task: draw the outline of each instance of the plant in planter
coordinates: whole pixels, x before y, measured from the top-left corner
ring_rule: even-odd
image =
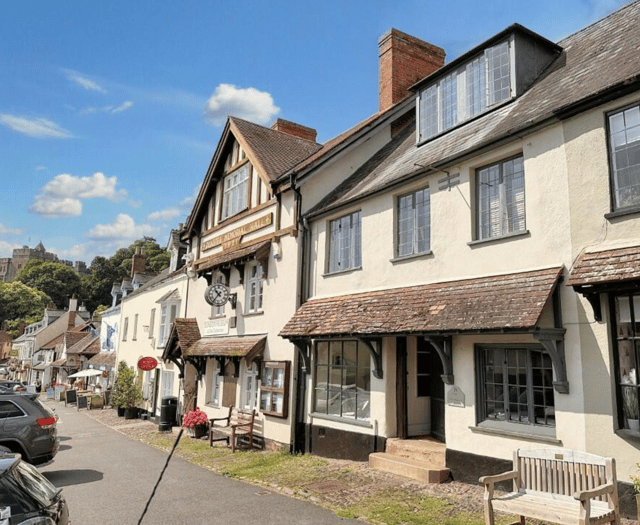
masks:
[[[114,400],[114,404],[119,407],[124,407],[124,419],[132,419],[136,417],[138,410],[137,406],[143,399],[142,390],[136,378],[133,367],[127,366],[125,362],[120,362],[118,370],[118,374],[116,379],[117,385]]]
[[[116,407],[117,411],[119,417],[123,417],[125,408],[121,400],[119,393],[119,377],[124,374],[126,374],[127,365],[126,361],[119,361],[117,373],[111,394],[111,401],[113,406]]]
[[[640,425],[638,407],[638,395],[635,387],[626,387],[623,391],[623,404],[624,412],[628,422],[630,429],[637,432],[640,431]]]
[[[187,431],[190,436],[196,438],[200,438],[206,434],[208,426],[208,415],[202,411],[197,406],[196,409],[186,413],[183,420],[183,427],[187,428]]]

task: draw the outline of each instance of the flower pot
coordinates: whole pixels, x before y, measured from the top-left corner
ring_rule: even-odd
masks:
[[[206,435],[207,431],[207,426],[205,425],[199,425],[191,427],[186,427],[187,435],[195,439],[198,439]]]
[[[125,411],[125,407],[122,406],[118,406],[117,409],[117,415],[120,417],[124,417]]]
[[[138,416],[138,408],[136,407],[126,407],[124,411],[124,418],[127,419],[136,419]]]

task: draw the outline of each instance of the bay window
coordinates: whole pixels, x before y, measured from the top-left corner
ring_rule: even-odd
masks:
[[[615,350],[616,374],[616,392],[618,400],[618,424],[619,428],[627,429],[640,434],[640,419],[639,404],[640,384],[638,374],[638,366],[640,362],[640,294],[628,293],[614,297],[615,320],[614,329],[616,346]]]

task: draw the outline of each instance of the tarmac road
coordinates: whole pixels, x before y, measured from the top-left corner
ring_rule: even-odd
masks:
[[[137,524],[169,454],[133,440],[77,411],[75,407],[49,402],[59,415],[58,430],[60,450],[52,463],[39,469],[56,487],[61,488],[69,506],[72,525],[122,525]],[[223,477],[173,456],[141,525],[206,524],[286,524],[307,525],[357,524],[362,522],[340,519],[329,511],[307,502],[286,497],[261,488]]]

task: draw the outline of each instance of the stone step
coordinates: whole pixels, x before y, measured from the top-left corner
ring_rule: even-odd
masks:
[[[391,453],[373,453],[369,455],[369,467],[373,469],[388,472],[413,479],[425,483],[442,483],[447,481],[450,477],[450,470],[441,464],[436,464],[428,462],[399,456],[392,454]]]
[[[389,438],[386,443],[385,452],[392,455],[423,461],[437,465],[445,465],[445,461],[446,445],[433,439],[425,438],[404,440],[397,438]]]

